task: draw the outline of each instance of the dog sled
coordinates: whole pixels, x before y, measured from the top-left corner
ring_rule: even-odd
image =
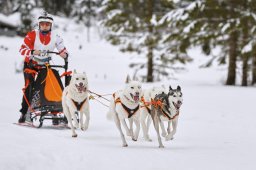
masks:
[[[38,64],[33,64],[33,68],[39,68],[37,73],[30,72],[34,74],[35,80],[29,90],[31,90],[31,96],[29,97],[30,101],[27,101],[29,107],[27,115],[27,118],[31,120],[32,127],[41,128],[45,120],[52,120],[52,124],[56,126],[60,126],[60,123],[67,128],[67,122],[66,118],[63,113],[62,102],[62,92],[64,87],[62,82],[61,77],[64,77],[64,85],[67,86],[71,78],[71,72],[67,72],[68,68],[68,56],[64,60],[64,65],[55,65],[49,64],[51,57],[50,55],[60,55],[56,52],[45,51],[43,59],[37,59]],[[60,77],[59,69],[64,69],[64,73]]]

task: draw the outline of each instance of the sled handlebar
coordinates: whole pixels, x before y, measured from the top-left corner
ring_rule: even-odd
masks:
[[[66,53],[67,56],[64,58],[63,58],[65,62],[65,64],[63,65],[51,65],[49,64],[50,67],[59,68],[64,68],[66,72],[68,68],[68,54]],[[47,54],[51,54],[60,55],[60,54],[59,52],[49,51],[45,51],[42,53]],[[39,66],[44,68],[47,66],[44,64],[33,64],[33,66]],[[45,60],[45,63],[48,63],[51,59],[51,57],[47,57]]]

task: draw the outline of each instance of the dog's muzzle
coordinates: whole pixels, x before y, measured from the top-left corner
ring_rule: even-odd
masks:
[[[136,103],[139,102],[140,97],[138,92],[136,92],[134,96],[132,93],[130,93],[131,97]]]
[[[182,102],[181,101],[177,101],[177,103],[173,102],[172,102],[176,109],[179,110],[182,104]]]
[[[75,85],[79,93],[85,92],[86,90],[86,88],[84,84],[82,83],[77,84],[79,85],[75,84]]]

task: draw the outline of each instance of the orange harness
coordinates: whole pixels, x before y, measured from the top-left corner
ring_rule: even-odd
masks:
[[[113,96],[115,100],[115,104],[120,103],[124,109],[127,113],[128,114],[128,118],[132,117],[132,116],[139,110],[140,106],[139,104],[136,108],[132,109],[131,109],[126,106],[121,102],[120,98],[115,99],[115,94],[114,92]]]
[[[151,112],[151,111],[149,107],[151,105],[152,105],[156,108],[158,108],[159,106],[161,113],[162,111],[162,114],[170,120],[175,119],[175,117],[179,115],[179,111],[177,111],[177,113],[172,117],[170,117],[168,113],[166,113],[163,109],[163,104],[161,100],[157,100],[151,99],[151,102],[146,102],[144,98],[142,96],[141,101],[144,105],[140,107],[146,107],[146,108],[150,114]]]

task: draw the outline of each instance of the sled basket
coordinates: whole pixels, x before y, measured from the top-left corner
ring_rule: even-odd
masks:
[[[31,107],[35,110],[40,108],[40,111],[61,112],[62,112],[62,102],[61,104],[63,87],[58,71],[49,67],[39,69],[38,73],[34,86],[32,96]]]

